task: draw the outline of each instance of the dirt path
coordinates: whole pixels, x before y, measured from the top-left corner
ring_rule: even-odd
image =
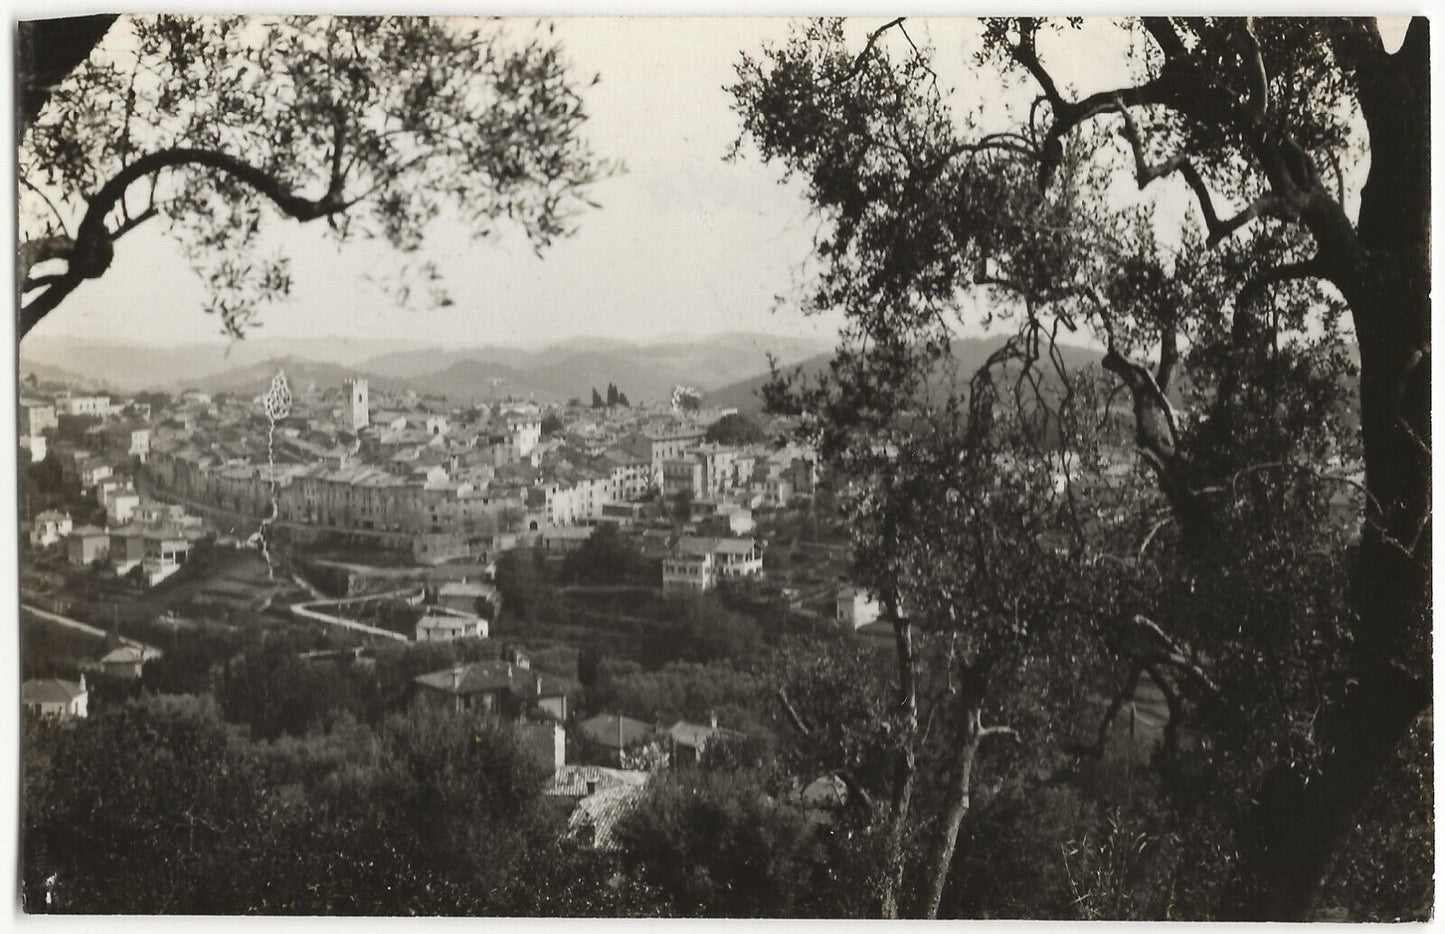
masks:
[[[103,638],[108,634],[105,630],[77,620],[21,603],[21,609],[40,619]],[[159,650],[132,638],[120,636],[121,641],[125,644],[159,654]]]

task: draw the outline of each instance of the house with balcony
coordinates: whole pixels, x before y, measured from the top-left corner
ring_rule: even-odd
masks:
[[[762,554],[755,541],[749,538],[681,536],[663,562],[663,592],[700,592],[712,589],[721,581],[759,576],[762,572]]]

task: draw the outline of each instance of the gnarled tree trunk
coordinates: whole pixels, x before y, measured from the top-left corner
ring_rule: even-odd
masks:
[[[1431,704],[1430,472],[1429,281],[1429,47],[1427,22],[1417,16],[1397,54],[1371,56],[1359,65],[1360,103],[1370,131],[1371,170],[1363,191],[1355,248],[1347,251],[1317,235],[1322,256],[1351,309],[1360,346],[1360,410],[1369,501],[1352,587],[1354,651],[1344,701],[1321,713],[1317,736],[1324,750],[1314,776],[1282,764],[1269,774],[1247,825],[1241,828],[1239,874],[1224,910],[1227,916],[1248,919],[1305,919],[1360,806],[1417,715]]]

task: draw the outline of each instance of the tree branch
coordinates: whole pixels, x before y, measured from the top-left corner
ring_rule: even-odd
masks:
[[[1328,274],[1324,261],[1318,254],[1307,260],[1282,264],[1263,271],[1249,278],[1239,292],[1238,301],[1244,303],[1261,297],[1268,287],[1287,281],[1309,278],[1326,278]]]
[[[68,252],[62,256],[70,263],[66,273],[48,286],[45,291],[20,309],[18,326],[21,339],[86,279],[100,277],[108,268],[113,258],[113,240],[155,213],[151,207],[136,219],[125,222],[114,235],[106,228],[106,219],[135,181],[168,168],[195,166],[225,173],[247,185],[272,202],[284,214],[303,223],[347,210],[356,201],[342,198],[343,179],[333,176],[326,193],[318,199],[308,199],[289,190],[278,178],[263,170],[222,152],[187,148],[175,148],[149,153],[124,167],[93,195]],[[27,252],[22,248],[22,263]]]
[[[835,84],[844,84],[850,81],[862,71],[877,42],[883,34],[890,29],[900,26],[905,21],[906,17],[899,17],[870,32],[864,48],[855,59],[848,72],[836,81]]]
[[[1196,195],[1203,215],[1208,233],[1207,244],[1212,247],[1257,216],[1283,216],[1285,212],[1285,202],[1279,195],[1269,194],[1261,196],[1232,218],[1221,220],[1214,207],[1208,189],[1198,171],[1187,160],[1179,165],[1179,171]]]
[[[1142,190],[1153,181],[1171,174],[1180,168],[1188,161],[1187,156],[1180,154],[1157,166],[1148,165],[1140,133],[1129,109],[1122,101],[1116,98],[1115,107],[1123,118],[1124,126],[1123,133],[1131,148],[1135,162],[1137,186]]]
[[[69,230],[64,218],[56,206],[43,190],[22,176],[20,176],[20,183],[40,197],[52,213],[62,234],[69,236]]]
[[[1254,31],[1252,18],[1245,17],[1235,38],[1248,71],[1250,83],[1248,112],[1252,122],[1257,127],[1264,127],[1270,107],[1269,82],[1257,35]]]
[[[1111,346],[1102,361],[1102,367],[1119,376],[1134,396],[1136,417],[1136,440],[1142,448],[1153,452],[1166,461],[1172,459],[1177,444],[1178,432],[1177,418],[1172,405],[1151,372],[1146,367],[1127,358]],[[1168,430],[1168,439],[1161,439],[1150,426],[1153,422],[1147,417],[1150,410],[1157,411],[1162,417]]]

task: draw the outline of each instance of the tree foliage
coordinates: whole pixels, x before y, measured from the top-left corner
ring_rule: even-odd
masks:
[[[892,704],[878,719],[890,737],[892,769],[877,816],[891,833],[882,911],[937,912],[977,767],[988,768],[988,715],[1007,718],[1044,774],[1101,751],[1121,707],[1147,678],[1169,708],[1152,779],[1180,814],[1199,813],[1233,839],[1181,840],[1199,877],[1216,879],[1215,910],[1248,918],[1304,915],[1378,769],[1428,699],[1428,524],[1428,313],[1425,198],[1426,28],[1417,18],[1394,54],[1368,20],[1140,20],[1116,24],[1131,41],[1136,85],[1070,99],[1048,72],[1048,49],[1067,49],[1077,21],[984,20],[977,63],[1038,88],[1027,116],[940,86],[930,48],[915,45],[897,20],[854,42],[840,21],[811,22],[784,45],[742,60],[733,92],[748,143],[799,179],[822,222],[815,249],[820,265],[804,307],[846,312],[845,338],[828,373],[806,386],[778,374],[767,401],[794,415],[843,483],[840,504],[856,543],[855,577],[880,595],[896,637]],[[1120,209],[1109,193],[1119,177],[1144,187],[1179,183],[1196,204],[1184,227],[1167,231],[1150,205]],[[977,372],[950,372],[950,343],[961,325],[1006,327],[1013,335]],[[1106,348],[1100,367],[1070,370],[1058,348],[1072,334]],[[1371,160],[1364,186],[1337,168],[1367,149]],[[941,817],[936,841],[914,840],[918,825]],[[1359,337],[1359,383],[1346,339]],[[1362,459],[1363,485],[1347,474]]]
[[[666,897],[675,912],[686,917],[786,917],[837,916],[840,893],[828,880],[829,863],[824,830],[799,805],[770,798],[752,775],[745,772],[686,772],[658,778],[642,801],[617,826],[625,869],[641,876]]]
[[[331,732],[255,743],[221,721],[214,703],[195,697],[153,697],[70,724],[32,722],[27,726],[24,902],[29,910],[91,913],[524,914],[618,910],[589,856],[563,845],[555,811],[540,793],[548,769],[504,721],[433,711],[392,714],[373,728],[351,721],[339,722]]]
[[[706,442],[734,446],[763,443],[766,439],[766,434],[756,420],[740,413],[730,413],[708,426],[705,436]]]
[[[193,17],[164,15],[125,17],[111,27],[103,44],[52,90],[20,143],[23,335],[86,280],[102,276],[112,262],[117,240],[155,218],[168,225],[208,285],[210,310],[228,332],[240,334],[252,320],[258,303],[284,297],[292,284],[287,259],[258,253],[269,224],[277,215],[301,222],[325,220],[324,233],[336,240],[380,239],[406,257],[418,249],[429,226],[446,212],[478,238],[517,228],[539,252],[569,231],[590,184],[605,170],[579,136],[586,112],[559,46],[547,38],[514,39],[490,23],[422,17]],[[393,279],[398,300],[448,301],[434,266],[407,259]]]

